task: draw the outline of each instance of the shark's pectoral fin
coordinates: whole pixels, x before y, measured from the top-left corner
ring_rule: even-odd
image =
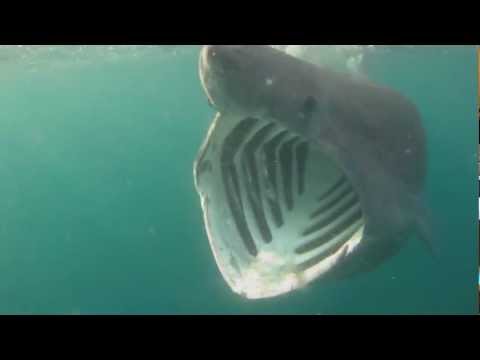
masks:
[[[431,224],[425,219],[420,219],[418,220],[417,221],[417,232],[420,239],[427,247],[430,253],[434,259],[438,259],[438,248],[433,239],[433,236]]]
[[[438,258],[438,248],[436,244],[435,244],[431,219],[432,218],[429,210],[421,203],[417,201],[416,208],[416,224],[417,236],[426,246],[433,258],[436,259]]]

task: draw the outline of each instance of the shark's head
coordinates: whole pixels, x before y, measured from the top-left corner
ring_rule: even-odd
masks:
[[[420,187],[424,160],[423,147],[424,140],[418,118],[410,105],[397,95],[369,84],[357,83],[342,75],[300,60],[267,46],[243,45],[208,45],[203,47],[200,57],[200,78],[207,97],[218,113],[195,165],[195,183],[201,198],[210,245],[223,276],[235,292],[252,299],[272,297],[292,291],[322,277],[352,272],[375,265],[398,250],[396,238],[401,238],[415,208],[406,202],[412,190]],[[416,186],[402,186],[411,183]]]
[[[312,72],[317,72],[317,68],[305,62],[298,72],[299,60],[269,46],[251,45],[208,45],[203,47],[200,58],[200,76],[202,84],[211,104],[222,114],[238,113],[275,119],[276,122],[281,122],[291,130],[300,133],[306,131],[310,120],[316,112],[320,111],[323,100],[321,83],[318,76],[312,76]],[[297,70],[292,72],[287,69],[293,66]]]

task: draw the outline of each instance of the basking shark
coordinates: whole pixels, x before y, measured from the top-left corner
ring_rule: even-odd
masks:
[[[415,234],[429,243],[429,228],[422,193],[426,171],[426,137],[417,108],[407,99],[393,90],[300,60],[268,46],[236,45],[206,45],[201,50],[199,66],[201,83],[211,105],[218,111],[194,165],[195,186],[200,196],[208,238],[217,264],[224,278],[233,291],[249,299],[269,298],[288,293],[319,279],[338,279],[374,269],[401,249],[411,235]]]

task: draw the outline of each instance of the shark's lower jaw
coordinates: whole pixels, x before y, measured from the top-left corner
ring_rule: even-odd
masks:
[[[347,177],[334,162],[313,145],[277,124],[254,118],[230,117],[218,115],[199,154],[194,170],[196,188],[200,195],[210,245],[221,273],[233,291],[249,299],[269,298],[284,294],[305,286],[338,266],[353,250],[362,241],[365,221],[359,198]]]

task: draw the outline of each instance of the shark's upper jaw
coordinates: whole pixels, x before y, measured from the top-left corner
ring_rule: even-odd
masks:
[[[338,266],[362,240],[365,223],[359,198],[347,177],[335,163],[314,145],[276,124],[261,119],[223,116],[219,115],[212,128],[195,166],[196,187],[201,197],[207,231],[211,247],[218,265],[225,279],[236,293],[250,299],[268,298],[284,294],[304,286]]]

